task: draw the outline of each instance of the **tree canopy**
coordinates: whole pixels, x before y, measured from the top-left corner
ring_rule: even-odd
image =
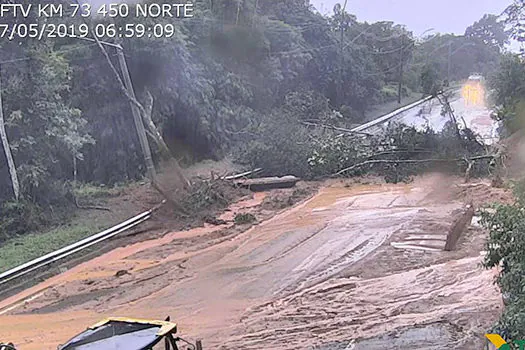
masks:
[[[419,39],[403,25],[385,21],[374,23],[361,22],[339,3],[332,16],[324,16],[315,12],[307,0],[195,0],[193,19],[157,18],[154,23],[173,26],[173,36],[162,38],[143,37],[108,39],[123,46],[138,100],[151,108],[151,121],[175,157],[187,164],[203,158],[219,158],[230,152],[233,146],[285,107],[290,112],[290,96],[299,95],[321,104],[334,123],[355,124],[362,121],[367,110],[376,104],[396,100],[400,79],[402,94],[426,92],[430,72],[432,80],[459,79],[467,77],[472,71],[487,73],[499,63],[505,32],[493,16],[486,16],[467,30],[465,36],[440,35]],[[145,171],[140,146],[134,129],[130,106],[98,45],[73,38],[48,38],[44,40],[27,39],[1,42],[0,59],[5,126],[21,182],[23,200],[40,205],[53,201],[58,186],[73,180],[110,184],[141,178]],[[0,157],[0,198],[5,201],[13,198],[6,158]],[[153,24],[153,19],[93,18],[89,21],[122,25],[134,20]],[[295,113],[303,113],[302,121],[317,115],[294,104]],[[114,65],[118,66],[115,48],[107,47],[107,52]],[[156,161],[160,160],[158,143],[152,142]],[[75,17],[67,20],[73,23],[83,23],[84,19]]]

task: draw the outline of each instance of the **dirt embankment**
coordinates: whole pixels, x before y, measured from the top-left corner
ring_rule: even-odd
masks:
[[[163,319],[168,314],[179,324],[179,331],[185,338],[202,338],[206,348],[239,349],[346,349],[352,346],[358,349],[389,349],[395,340],[396,348],[426,344],[428,349],[453,348],[474,348],[482,343],[483,332],[496,320],[500,311],[501,297],[492,283],[493,273],[479,267],[486,233],[479,227],[472,224],[459,239],[456,250],[444,252],[446,232],[453,223],[452,214],[469,202],[479,205],[493,198],[509,196],[504,190],[494,189],[484,182],[473,185],[462,185],[462,179],[430,175],[416,179],[414,183],[397,185],[347,183],[336,181],[326,184],[314,197],[287,210],[280,210],[305,197],[310,186],[259,194],[232,205],[219,219],[226,221],[224,225],[207,225],[187,231],[175,231],[117,249],[76,267],[0,304],[0,338],[16,342],[22,350],[52,349],[93,322],[108,315]],[[258,219],[255,225],[233,225],[231,221],[239,211],[251,213]],[[428,249],[426,241],[431,241],[434,248]]]

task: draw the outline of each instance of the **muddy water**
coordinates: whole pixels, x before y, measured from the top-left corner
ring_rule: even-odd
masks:
[[[226,225],[207,225],[187,231],[171,232],[158,239],[149,240],[120,248],[114,250],[89,261],[85,263],[81,264],[70,270],[22,292],[12,297],[0,301],[0,315],[4,314],[11,310],[19,304],[27,300],[34,300],[36,296],[51,287],[74,281],[113,276],[117,272],[121,270],[129,270],[140,271],[160,264],[167,259],[126,259],[129,257],[140,252],[157,249],[170,243],[175,239],[186,238],[200,236],[211,233],[232,225],[227,223]],[[245,210],[256,206],[262,203],[267,194],[263,193],[255,193],[251,199],[241,201],[232,205],[219,219],[230,221],[234,218],[234,213],[240,210]]]
[[[443,180],[427,176],[410,185],[331,186],[324,188],[310,200],[246,231],[213,244],[203,245],[202,241],[212,237],[223,227],[206,227],[185,232],[173,232],[160,239],[140,243],[119,249],[81,265],[30,290],[0,303],[0,339],[13,341],[23,349],[51,349],[98,319],[111,315],[161,319],[170,314],[179,324],[179,331],[186,336],[202,338],[207,347],[250,349],[295,349],[347,340],[352,332],[359,337],[373,336],[419,322],[430,322],[468,304],[467,310],[475,309],[474,301],[485,303],[492,302],[497,294],[490,285],[490,275],[478,269],[479,258],[420,270],[412,270],[408,261],[405,273],[386,274],[382,278],[364,279],[356,276],[343,278],[340,274],[362,261],[367,261],[367,268],[376,269],[374,256],[379,248],[390,247],[389,242],[405,235],[417,226],[419,234],[431,234],[425,227],[426,217],[434,215],[442,221],[462,204],[449,199],[445,202],[434,199],[434,189],[443,186]],[[264,198],[258,197],[251,201],[237,204],[228,215],[257,205]],[[431,302],[432,295],[450,306],[443,309],[438,302],[428,310],[422,306]],[[478,289],[488,287],[487,292],[480,297],[473,297]],[[130,273],[118,279],[114,272],[125,269]],[[420,254],[443,254],[438,252]]]

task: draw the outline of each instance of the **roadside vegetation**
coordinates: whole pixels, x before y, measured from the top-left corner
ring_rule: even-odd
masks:
[[[100,231],[106,228],[103,223],[91,222],[89,223],[85,222],[81,224],[77,223],[73,225],[65,225],[43,232],[39,232],[29,233],[9,240],[2,244],[0,258],[0,273],[37,258],[47,253],[57,250]]]
[[[489,232],[489,238],[486,246],[487,254],[484,261],[485,268],[498,268],[498,275],[495,281],[501,290],[505,306],[503,313],[499,321],[491,331],[500,334],[507,341],[522,341],[525,337],[525,253],[525,179],[516,179],[511,185],[515,199],[514,203],[496,204],[483,210],[481,223]],[[503,57],[498,68],[491,77],[490,84],[493,91],[492,97],[495,108],[494,117],[503,123],[501,133],[503,137],[522,135],[525,125],[525,62],[522,54],[508,54]],[[519,42],[524,42],[525,0],[516,0],[505,12],[506,24],[510,26],[512,37]]]
[[[179,187],[168,191],[177,215],[196,215],[203,207],[224,206],[231,199],[216,183],[189,181],[180,175],[180,168],[205,159],[220,159],[228,155],[247,168],[261,167],[270,175],[296,175],[306,179],[361,175],[367,173],[379,174],[393,182],[409,180],[412,175],[436,167],[475,176],[486,174],[491,159],[484,157],[486,151],[469,129],[459,130],[444,102],[443,117],[452,120],[442,134],[431,130],[420,131],[400,125],[392,128],[385,136],[369,137],[348,132],[349,128],[366,120],[367,112],[415,95],[436,94],[448,80],[465,80],[474,70],[488,76],[500,63],[507,38],[504,27],[495,16],[487,15],[475,23],[462,36],[434,33],[413,33],[403,25],[386,21],[374,23],[362,22],[338,3],[330,16],[320,15],[304,0],[195,0],[194,19],[155,19],[157,24],[173,26],[173,35],[168,38],[126,38],[121,40],[137,97],[124,93],[115,50],[72,38],[0,42],[1,94],[0,135],[5,146],[0,162],[0,245],[16,246],[22,236],[60,226],[51,236],[81,237],[85,229],[75,229],[77,233],[60,233],[74,212],[95,206],[104,211],[104,196],[116,194],[115,185],[143,180],[147,169],[132,119],[130,104],[136,106],[144,123],[156,165],[174,164],[169,173],[178,180]],[[162,183],[157,187],[166,194]],[[44,19],[32,18],[35,23]]]
[[[524,252],[525,248],[525,181],[523,180],[514,185],[515,202],[510,204],[496,204],[482,211],[482,223],[489,231],[489,239],[487,243],[487,254],[484,261],[485,268],[499,268],[500,272],[496,281],[501,290],[504,299],[505,307],[503,314],[493,331],[501,335],[507,340],[522,340],[525,336],[525,290],[523,286],[523,278],[525,262]]]
[[[240,142],[236,154],[236,161],[251,167],[261,167],[270,174],[279,175],[291,174],[306,179],[311,179],[342,176],[358,176],[366,173],[383,176],[390,182],[408,181],[412,175],[438,168],[442,171],[465,174],[468,168],[470,176],[482,176],[488,174],[490,162],[494,162],[494,157],[487,155],[486,148],[470,129],[459,129],[454,116],[448,113],[450,106],[443,105],[443,118],[450,118],[444,129],[439,132],[428,129],[423,131],[403,125],[393,125],[383,134],[375,136],[352,133],[346,128],[345,121],[338,112],[330,110],[327,100],[320,96],[312,103],[312,97],[299,93],[295,93],[288,96],[283,106],[269,115]]]

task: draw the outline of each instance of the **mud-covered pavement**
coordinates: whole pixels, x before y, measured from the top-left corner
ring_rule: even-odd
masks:
[[[483,183],[472,186],[463,186],[461,180],[430,174],[408,185],[366,185],[337,183],[324,186],[314,197],[243,232],[242,227],[209,226],[188,231],[170,233],[161,238],[118,249],[70,270],[12,298],[0,302],[0,339],[14,342],[22,350],[51,349],[105,316],[125,316],[147,318],[163,318],[169,314],[179,325],[179,333],[186,338],[201,338],[206,349],[242,349],[367,349],[404,348],[408,345],[424,345],[417,348],[438,349],[451,345],[465,349],[481,348],[483,332],[498,318],[502,298],[493,284],[494,273],[480,268],[485,233],[475,225],[470,226],[453,252],[443,252],[446,233],[459,209],[472,200],[476,203],[504,198],[506,194]],[[259,211],[265,194],[237,204],[225,216],[232,216],[236,211]]]

